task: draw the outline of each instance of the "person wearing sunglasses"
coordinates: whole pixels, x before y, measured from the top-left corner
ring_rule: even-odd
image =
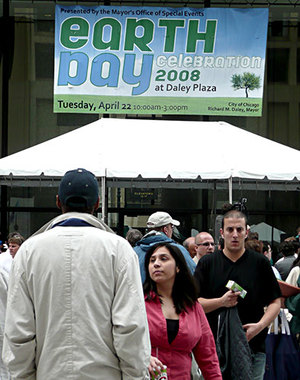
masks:
[[[215,248],[215,243],[213,237],[207,232],[201,232],[196,235],[195,239],[196,247],[196,252],[197,250],[196,256],[192,259],[195,261],[196,265],[200,259],[204,256],[213,252],[214,252]]]

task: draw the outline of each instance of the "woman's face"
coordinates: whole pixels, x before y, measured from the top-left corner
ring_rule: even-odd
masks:
[[[170,285],[173,285],[175,278],[176,274],[179,270],[176,265],[175,260],[169,251],[166,247],[159,247],[153,253],[150,258],[148,269],[149,269],[149,274],[151,279],[158,284],[163,284],[170,283]]]
[[[20,247],[21,246],[15,243],[9,243],[9,250],[10,254],[12,257],[13,258],[14,258],[17,252]]]

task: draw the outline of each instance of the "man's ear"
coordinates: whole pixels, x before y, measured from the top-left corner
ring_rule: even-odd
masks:
[[[224,239],[224,233],[222,228],[220,228],[220,234],[223,239]]]
[[[60,200],[58,195],[56,195],[56,205],[60,210],[62,208]]]

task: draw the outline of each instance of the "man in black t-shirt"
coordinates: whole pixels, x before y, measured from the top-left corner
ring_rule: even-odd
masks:
[[[217,332],[217,323],[219,313],[226,308],[237,306],[240,319],[253,354],[253,380],[263,380],[265,365],[264,343],[267,332],[267,327],[275,318],[278,314],[280,309],[280,290],[278,284],[268,260],[260,253],[245,250],[245,239],[247,235],[247,223],[246,216],[238,210],[232,210],[225,214],[222,222],[221,235],[224,240],[224,250],[204,256],[198,263],[195,273],[195,278],[199,284],[200,292],[199,302],[202,304],[215,337]],[[226,288],[227,280],[233,280],[248,292],[243,300],[238,292],[234,293]],[[268,307],[264,313],[264,306]]]

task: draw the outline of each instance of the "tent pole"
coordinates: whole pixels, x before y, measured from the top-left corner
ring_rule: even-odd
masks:
[[[107,218],[106,217],[106,179],[104,175],[102,178],[101,176],[101,195],[102,213],[102,218],[101,218],[104,223],[105,223]]]
[[[232,176],[230,176],[228,180],[229,192],[229,203],[232,204]]]
[[[272,224],[271,235],[271,244],[273,247],[274,241],[274,227]]]
[[[10,53],[13,52],[13,48],[14,44],[12,39],[14,34],[14,26],[11,21],[10,14],[10,7],[9,0],[3,0],[2,5],[2,29],[8,31],[7,38],[1,39],[1,48],[3,57],[2,62],[2,91],[1,89],[2,97],[1,101],[2,113],[1,121],[2,119],[1,142],[1,158],[6,157],[8,153],[8,133],[9,95],[9,81],[11,73],[11,57]],[[7,186],[2,185],[1,188],[1,196],[0,194],[1,204],[0,222],[1,228],[1,239],[5,242],[8,232],[7,190]]]

